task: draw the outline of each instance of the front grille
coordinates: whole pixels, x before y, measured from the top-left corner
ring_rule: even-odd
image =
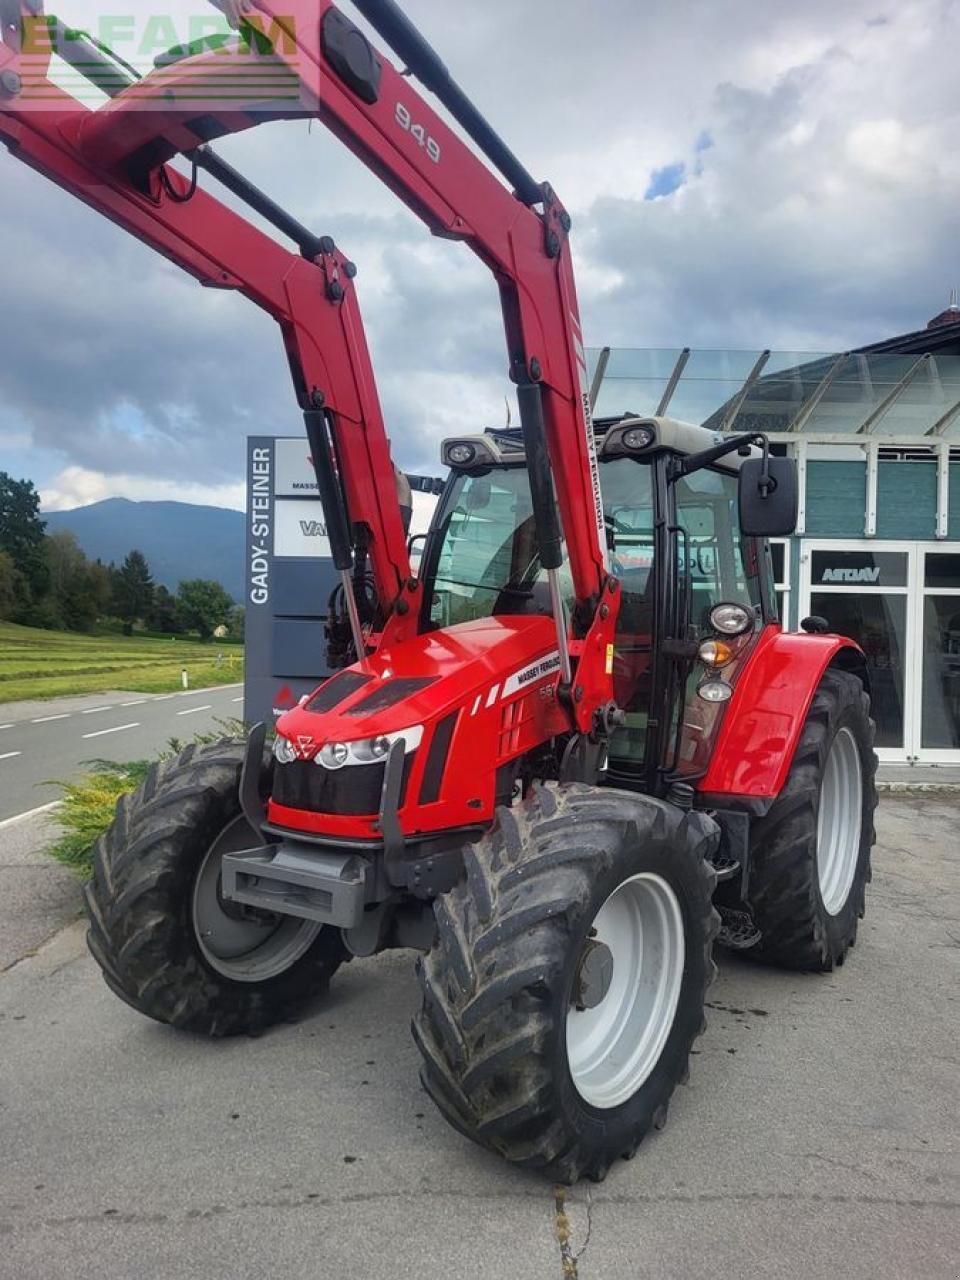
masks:
[[[349,815],[379,814],[386,762],[344,767],[338,770],[329,770],[310,761],[295,761],[288,764],[276,764],[271,798],[277,803],[289,807],[315,812]],[[399,805],[404,803],[408,779],[416,753],[410,751],[405,757]]]

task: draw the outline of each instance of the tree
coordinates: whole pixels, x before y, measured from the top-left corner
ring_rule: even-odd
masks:
[[[6,551],[0,551],[0,619],[10,619],[16,611],[18,600],[18,593],[21,588],[21,584],[13,560]]]
[[[197,579],[183,581],[178,585],[178,610],[186,627],[199,632],[201,639],[206,640],[211,637],[216,627],[227,622],[234,606],[232,598],[217,581]]]
[[[161,585],[154,590],[153,606],[150,615],[150,623],[151,629],[166,634],[175,634],[183,630],[175,599],[165,586]]]
[[[47,564],[43,549],[45,524],[39,517],[40,498],[32,482],[28,480],[15,480],[6,472],[0,470],[0,549],[10,557],[16,571],[20,576],[27,595],[20,603],[24,608],[47,592],[49,582]]]
[[[154,585],[146,559],[139,550],[132,550],[127,556],[119,570],[115,571],[113,581],[113,606],[117,614],[125,623],[124,630],[126,634],[131,634],[134,623],[148,615],[153,601]]]

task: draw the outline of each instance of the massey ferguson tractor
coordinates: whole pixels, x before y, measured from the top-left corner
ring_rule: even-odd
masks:
[[[355,0],[362,17],[399,59],[397,68],[331,0],[218,0],[229,28],[166,53],[142,79],[97,39],[66,27],[36,0],[0,0],[0,135],[11,152],[211,287],[241,292],[279,321],[314,464],[340,590],[328,646],[344,665],[274,727],[197,749],[155,766],[96,845],[94,877],[86,889],[90,948],[112,990],[136,1010],[171,1026],[215,1036],[258,1032],[307,1006],[351,957],[413,947],[423,1000],[413,1026],[426,1091],[462,1135],[563,1182],[600,1177],[661,1125],[703,1021],[716,941],[793,970],[830,971],[854,943],[869,873],[875,803],[873,738],[864,655],[817,618],[793,635],[779,625],[767,539],[795,527],[796,473],[759,435],[718,434],[662,418],[593,419],[569,244],[571,219],[550,185],[533,180],[392,0]],[[466,432],[442,445],[449,476],[417,574],[412,575],[391,455],[357,305],[354,266],[330,237],[312,234],[216,154],[212,141],[274,120],[313,118],[327,126],[438,235],[465,242],[491,270],[499,290],[521,429]],[[99,101],[84,105],[58,85],[52,54],[96,86]],[[293,248],[234,211],[242,201]],[[441,101],[458,132],[414,88],[416,79]],[[210,194],[208,177],[233,193],[230,205]]]

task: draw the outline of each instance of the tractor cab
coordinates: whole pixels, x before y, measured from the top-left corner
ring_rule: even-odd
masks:
[[[761,450],[744,444],[707,461],[696,461],[731,441],[707,429],[664,418],[622,417],[595,422],[609,573],[619,582],[620,600],[612,664],[615,699],[625,720],[610,738],[608,779],[642,790],[662,790],[664,778],[692,778],[703,772],[736,673],[766,627],[779,627],[770,551],[766,538],[745,534],[741,520],[741,489],[751,483],[749,468],[740,482],[746,460],[761,464]],[[445,441],[441,457],[451,472],[427,539],[422,565],[423,599],[421,629],[426,632],[490,616],[552,614],[547,574],[541,566],[522,434],[508,429]],[[576,600],[566,562],[558,570],[567,614],[575,618]]]

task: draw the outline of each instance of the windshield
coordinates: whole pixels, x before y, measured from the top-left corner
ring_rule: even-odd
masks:
[[[524,468],[498,468],[485,475],[460,475],[453,479],[436,537],[439,541],[430,606],[430,622],[437,626],[447,626],[497,614],[551,614],[547,577],[539,563],[528,477]],[[653,559],[652,544],[653,515],[650,467],[626,457],[602,465],[602,484],[612,573],[621,578],[625,596],[645,596]],[[566,562],[559,571],[562,589],[568,608],[574,604],[572,582]]]

